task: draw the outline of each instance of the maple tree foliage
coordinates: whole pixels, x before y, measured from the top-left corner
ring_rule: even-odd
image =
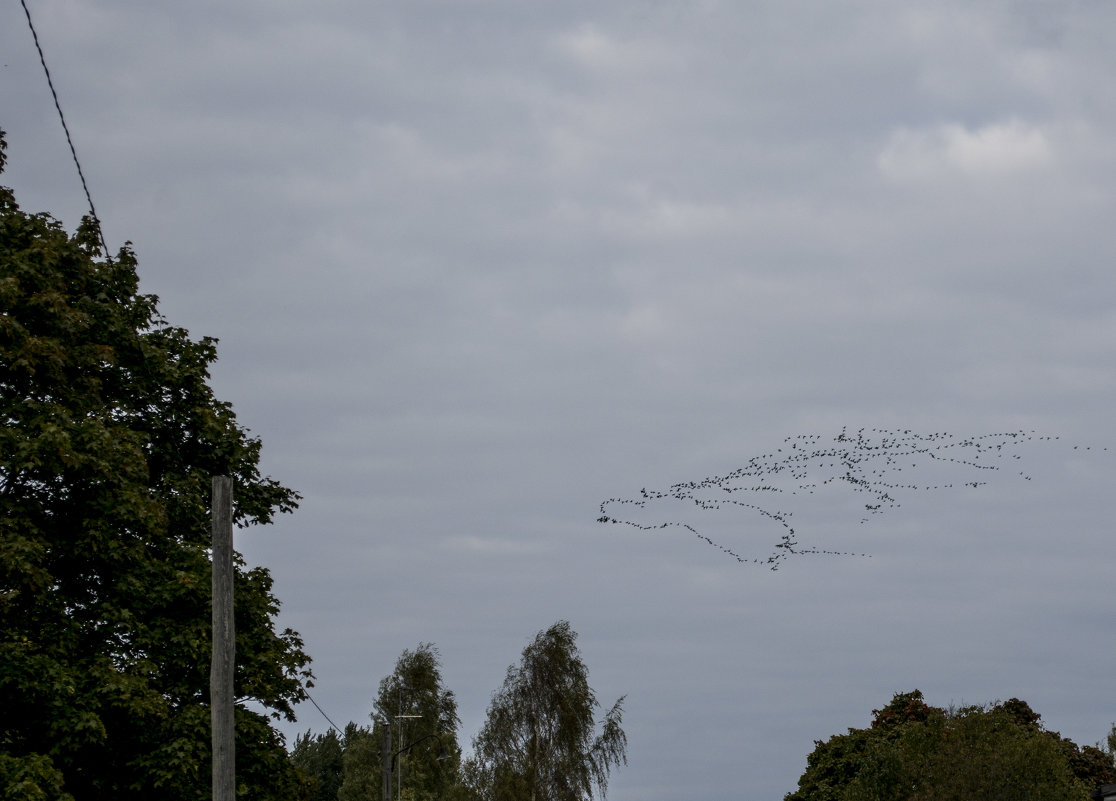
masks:
[[[129,245],[111,259],[101,256],[97,226],[88,217],[72,236],[51,215],[24,213],[10,190],[0,187],[0,543],[0,791],[7,798],[203,799],[209,797],[210,489],[213,475],[231,475],[235,483],[235,522],[240,526],[265,523],[297,506],[298,494],[259,473],[260,442],[239,425],[230,406],[214,397],[207,372],[216,357],[216,342],[167,323],[159,313],[157,297],[138,292],[137,262]],[[297,632],[275,629],[278,606],[267,569],[248,569],[238,555],[235,568],[237,782],[241,791],[256,799],[289,798],[297,778],[271,717],[293,717],[292,706],[305,697],[309,661]],[[0,170],[4,167],[3,135],[0,131]]]

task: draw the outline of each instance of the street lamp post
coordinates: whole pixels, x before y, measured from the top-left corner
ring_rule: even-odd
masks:
[[[449,759],[450,755],[446,749],[439,735],[433,733],[424,736],[396,751],[392,752],[392,738],[389,726],[385,726],[381,749],[382,789],[382,795],[383,801],[391,801],[391,778],[394,771],[396,758],[412,749],[426,740],[433,739],[437,740],[440,751],[437,757],[439,761]],[[401,796],[401,783],[400,785],[400,798]]]
[[[403,742],[404,728],[401,721],[408,719],[421,719],[423,715],[413,714],[401,714],[394,715],[395,720],[400,722],[398,726],[400,745]],[[402,769],[401,764],[396,776],[397,800],[401,801],[402,797]],[[398,688],[399,696],[399,709],[402,709],[402,685],[400,684]],[[397,754],[402,753],[402,750],[395,753]]]

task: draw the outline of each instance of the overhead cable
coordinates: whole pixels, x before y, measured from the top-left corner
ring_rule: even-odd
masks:
[[[93,202],[71,135],[62,110],[58,95],[55,89],[48,66],[27,5],[26,0],[20,0],[22,5],[53,99],[80,180],[89,206],[90,214],[97,231],[106,260],[111,264],[111,255],[97,214]]]

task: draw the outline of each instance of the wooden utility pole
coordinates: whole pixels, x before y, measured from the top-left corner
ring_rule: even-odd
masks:
[[[393,760],[391,723],[386,718],[382,728],[381,749],[382,801],[391,801],[391,787]]]
[[[214,476],[212,482],[212,657],[210,681],[212,744],[212,801],[235,801],[234,696],[233,683],[235,660],[235,647],[233,582],[232,509],[233,483],[229,476]]]

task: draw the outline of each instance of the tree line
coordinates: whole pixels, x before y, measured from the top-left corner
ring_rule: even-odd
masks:
[[[484,725],[472,741],[472,754],[464,759],[456,736],[460,725],[454,693],[442,685],[440,654],[429,642],[402,653],[393,672],[382,680],[374,700],[371,725],[347,724],[344,730],[298,736],[292,751],[292,761],[302,773],[306,801],[382,801],[386,769],[391,797],[414,801],[445,799],[452,801],[570,801],[605,797],[610,772],[626,762],[627,741],[622,726],[623,698],[617,700],[597,723],[599,704],[576,644],[576,634],[565,620],[538,633],[523,651],[520,662],[509,667],[502,686],[493,695]]]

